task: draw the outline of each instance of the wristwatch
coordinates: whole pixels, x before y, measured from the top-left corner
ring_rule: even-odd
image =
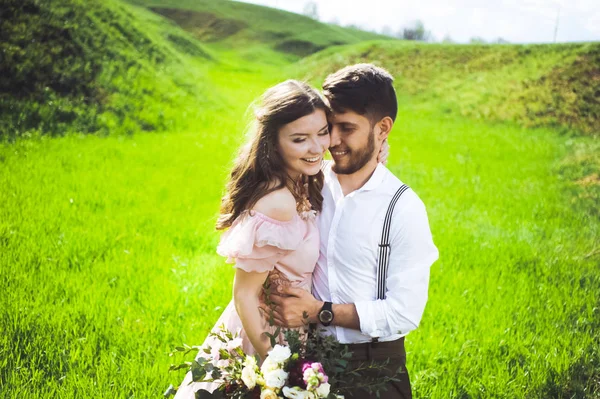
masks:
[[[334,318],[334,314],[332,310],[332,302],[324,302],[324,304],[318,314],[318,319],[322,325],[327,326],[329,326],[332,322]]]

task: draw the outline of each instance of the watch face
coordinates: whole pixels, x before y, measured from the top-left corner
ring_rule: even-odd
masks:
[[[332,321],[333,317],[333,315],[331,311],[327,310],[322,310],[319,314],[319,318],[322,323],[328,323]]]

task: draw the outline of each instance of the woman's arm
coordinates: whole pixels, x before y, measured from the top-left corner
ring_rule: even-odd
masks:
[[[256,271],[249,272],[237,267],[234,283],[233,293],[235,306],[245,331],[251,343],[261,358],[265,359],[270,348],[270,340],[265,334],[267,327],[265,320],[259,309],[263,284],[268,277],[269,271],[260,272]],[[272,192],[261,198],[252,209],[273,219],[282,222],[290,221],[297,214],[295,198],[286,187]]]
[[[269,272],[247,272],[241,269],[236,269],[233,291],[234,302],[236,310],[241,320],[244,329],[250,341],[262,360],[266,357],[267,353],[270,349],[270,339],[264,334],[265,330],[264,319],[259,311],[260,304],[259,299],[262,289],[263,284],[267,277]]]

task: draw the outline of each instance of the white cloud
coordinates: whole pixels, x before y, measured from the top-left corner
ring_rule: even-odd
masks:
[[[341,25],[356,24],[365,28],[380,31],[384,26],[388,26],[394,31],[417,19],[423,20],[426,29],[431,30],[439,40],[448,33],[455,40],[466,42],[472,37],[478,36],[490,41],[502,37],[512,42],[552,42],[558,12],[560,11],[558,40],[577,41],[600,41],[600,0],[502,0],[493,2],[478,0],[355,0],[351,2],[344,0],[313,0],[317,2],[320,18],[324,21],[339,21]],[[301,13],[307,0],[247,0],[247,2],[257,3]]]

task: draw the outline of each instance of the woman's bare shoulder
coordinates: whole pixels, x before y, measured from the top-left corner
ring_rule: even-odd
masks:
[[[287,187],[285,187],[271,192],[259,199],[252,209],[278,221],[290,221],[297,215],[296,204],[296,199]]]

